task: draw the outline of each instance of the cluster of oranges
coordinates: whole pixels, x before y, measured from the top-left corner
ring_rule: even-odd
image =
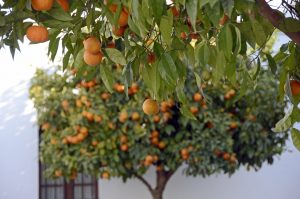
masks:
[[[101,51],[101,43],[99,39],[93,36],[90,37],[83,41],[84,47],[84,53],[83,57],[86,64],[90,66],[95,66],[101,63],[102,62],[103,54]]]
[[[77,134],[73,136],[68,136],[63,139],[63,144],[78,144],[83,141],[85,140],[85,139],[88,135],[88,128],[86,127],[82,127],[78,125],[78,126],[75,127],[76,129]]]
[[[129,13],[127,8],[123,6],[121,9],[120,15],[118,21],[118,27],[114,26],[113,25],[112,30],[114,34],[115,35],[119,37],[123,36],[124,33],[127,27],[128,23],[128,21]],[[114,3],[109,4],[107,0],[104,0],[104,4],[108,6],[109,10],[115,15],[118,9],[118,5]]]
[[[231,153],[225,152],[223,152],[218,149],[215,149],[214,151],[214,155],[219,158],[221,158],[226,161],[227,161],[232,164],[236,164],[238,161],[235,153],[229,154]]]
[[[30,26],[26,31],[26,35],[29,41],[30,41],[33,43],[41,43],[45,42],[49,40],[49,33],[46,27],[37,25],[32,25],[34,26]],[[54,0],[32,0],[31,3],[33,9],[37,11],[47,11],[51,9],[54,3]],[[57,2],[62,8],[66,13],[69,9],[69,4],[68,0],[57,0]]]

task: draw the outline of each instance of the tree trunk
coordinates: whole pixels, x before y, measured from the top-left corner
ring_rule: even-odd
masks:
[[[154,188],[152,188],[150,184],[141,176],[136,175],[136,176],[140,181],[144,183],[149,190],[151,194],[153,199],[163,199],[163,193],[165,189],[167,183],[171,177],[175,172],[176,171],[157,171],[156,174],[156,187]]]

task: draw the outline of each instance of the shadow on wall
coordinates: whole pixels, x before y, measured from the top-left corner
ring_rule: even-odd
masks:
[[[7,89],[0,91],[0,173],[0,199],[14,199],[21,198],[36,199],[38,192],[38,132],[36,124],[36,114],[33,108],[33,104],[29,99],[28,89],[29,87],[29,79],[8,85],[2,85]]]

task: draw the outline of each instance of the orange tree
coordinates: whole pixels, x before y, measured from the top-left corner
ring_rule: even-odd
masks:
[[[208,73],[212,73],[212,81],[214,85],[230,82],[231,86],[238,90],[244,90],[248,87],[254,88],[262,67],[260,62],[267,63],[273,74],[281,83],[277,86],[282,102],[287,92],[294,105],[286,116],[275,126],[274,131],[280,131],[290,129],[299,119],[299,93],[294,91],[300,88],[299,78],[300,44],[299,0],[282,0],[280,6],[275,10],[264,0],[169,0],[84,0],[80,1],[66,0],[10,0],[0,3],[0,48],[8,46],[14,55],[25,35],[33,43],[39,43],[49,40],[49,48],[48,52],[51,59],[55,59],[60,45],[62,50],[64,69],[74,66],[81,69],[86,65],[97,67],[97,71],[101,76],[108,90],[112,92],[112,84],[114,76],[108,66],[113,63],[125,66],[123,74],[123,81],[126,88],[132,80],[137,79],[144,81],[149,89],[151,97],[158,100],[163,100],[175,93],[181,93],[187,77],[182,75],[185,70],[198,68],[197,72],[188,79],[195,78],[199,81],[206,77]],[[273,32],[276,28],[286,34],[292,40],[282,46],[278,52],[271,53],[265,49]],[[300,150],[300,133],[292,127],[292,136],[295,144]],[[79,77],[85,72],[85,68],[78,73]]]
[[[137,178],[147,186],[154,199],[162,199],[165,186],[170,178],[178,168],[183,168],[186,175],[205,176],[221,172],[232,174],[241,166],[258,170],[264,162],[273,163],[273,157],[283,151],[287,136],[286,132],[274,133],[269,130],[283,115],[284,104],[276,103],[276,82],[270,79],[270,74],[265,71],[261,72],[259,82],[255,90],[249,89],[244,90],[244,97],[240,100],[239,93],[226,84],[219,87],[213,86],[209,77],[202,88],[207,95],[206,99],[200,92],[196,80],[187,81],[183,91],[160,103],[160,113],[148,116],[141,109],[142,101],[150,96],[146,94],[147,87],[140,81],[131,83],[125,96],[126,87],[118,81],[113,85],[114,93],[109,94],[95,68],[88,68],[84,75],[84,79],[76,77],[77,70],[63,73],[60,69],[52,74],[46,71],[38,70],[32,81],[30,93],[38,113],[38,122],[42,130],[40,145],[40,159],[44,164],[48,165],[46,174],[51,177],[64,177],[74,178],[77,172],[81,172],[107,179],[111,177],[120,177],[125,180],[132,178]],[[156,168],[156,186],[152,187],[143,176],[152,165]],[[122,70],[119,66],[114,65],[109,67],[115,75],[115,79],[119,81]],[[187,106],[187,111],[184,117],[180,112],[181,106]],[[194,75],[190,70],[186,75]]]

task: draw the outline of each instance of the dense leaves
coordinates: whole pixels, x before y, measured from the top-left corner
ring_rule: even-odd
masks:
[[[261,80],[254,91],[247,89],[243,99],[238,101],[239,93],[227,85],[215,87],[208,81],[202,87],[203,91],[210,97],[204,98],[199,91],[196,81],[188,81],[183,89],[184,95],[170,98],[166,101],[160,101],[160,113],[153,116],[147,116],[141,111],[142,102],[147,96],[143,82],[135,82],[128,87],[128,99],[125,98],[125,87],[117,81],[113,84],[114,94],[108,93],[100,76],[92,70],[84,74],[84,80],[68,73],[63,73],[59,70],[52,74],[39,69],[32,81],[30,95],[38,112],[38,122],[42,129],[40,148],[40,160],[49,166],[47,174],[54,177],[57,171],[68,177],[74,176],[74,172],[82,172],[103,177],[103,173],[110,176],[121,177],[125,180],[132,177],[143,175],[151,165],[162,171],[174,171],[183,164],[187,175],[200,175],[205,176],[220,172],[232,174],[242,165],[259,169],[265,161],[272,163],[275,155],[282,153],[287,136],[286,132],[274,133],[270,130],[283,115],[284,104],[276,103],[276,83],[269,78],[269,73],[263,71],[260,76]],[[121,68],[105,66],[117,76],[113,77],[118,80],[121,72]],[[180,114],[180,108],[192,116],[192,120]],[[181,97],[185,98],[185,105],[178,101]],[[73,74],[78,74],[77,70],[73,70]],[[295,140],[299,136],[295,132]],[[188,75],[193,75],[189,70]]]

